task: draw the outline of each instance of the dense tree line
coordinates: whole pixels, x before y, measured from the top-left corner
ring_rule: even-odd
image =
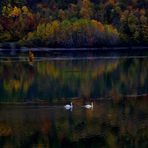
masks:
[[[0,42],[13,41],[19,41],[20,44],[34,46],[34,45],[41,46],[61,46],[68,47],[75,46],[80,47],[84,46],[88,47],[110,45],[148,45],[148,17],[147,0],[140,1],[140,0],[77,0],[1,0],[0,7]]]

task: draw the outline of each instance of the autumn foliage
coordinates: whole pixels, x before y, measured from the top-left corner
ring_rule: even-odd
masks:
[[[7,1],[2,0],[0,7],[0,42],[15,41],[19,42],[20,45],[39,46],[46,46],[53,47],[57,46],[61,47],[92,47],[116,45],[143,45],[148,43],[148,23],[146,7],[147,2],[145,0],[141,2],[136,0],[123,2],[122,0],[107,0],[103,1],[93,0],[72,0],[68,1],[52,0],[53,1],[46,0],[42,0],[42,3],[40,0],[30,1],[26,0],[16,1],[11,0]]]

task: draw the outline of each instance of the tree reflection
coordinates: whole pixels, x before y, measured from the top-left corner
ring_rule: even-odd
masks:
[[[122,95],[135,94],[142,94],[147,92],[148,84],[148,64],[147,59],[119,59],[115,60],[94,60],[86,61],[88,60],[74,61],[39,61],[41,62],[34,61],[34,66],[30,66],[27,62],[14,62],[10,60],[6,62],[1,61],[0,68],[0,98],[1,102],[17,102],[28,101],[47,100],[51,102],[54,102],[63,98],[75,98],[73,97],[82,98],[93,98],[108,97],[112,97],[117,101]]]

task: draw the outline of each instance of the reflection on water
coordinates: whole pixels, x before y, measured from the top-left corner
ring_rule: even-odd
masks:
[[[95,101],[93,110],[86,109],[81,107],[82,103],[80,99],[73,102],[77,105],[75,105],[72,112],[65,110],[63,104],[56,106],[5,106],[1,107],[0,112],[0,146],[6,148],[10,147],[19,148],[35,148],[39,147],[43,148],[47,147],[56,148],[64,147],[73,148],[84,148],[111,147],[109,148],[127,147],[132,148],[130,147],[146,148],[148,145],[147,141],[148,131],[148,121],[146,117],[147,113],[147,106],[148,104],[147,97],[137,99],[128,99],[124,98],[118,102],[110,101],[112,100],[100,101]]]
[[[38,61],[34,60],[30,65],[29,60],[17,61],[7,58],[7,60],[0,60],[0,148],[35,148],[39,147],[44,148],[48,147],[53,148],[60,148],[64,147],[73,148],[96,148],[101,147],[113,148],[124,147],[135,148],[148,148],[148,108],[147,110],[148,102],[148,58],[102,59],[64,60],[53,60],[41,59]],[[94,109],[86,109],[82,106],[86,103],[90,103],[92,100],[94,103]],[[63,105],[72,102],[74,106],[72,110],[66,110]],[[22,104],[16,105],[18,102]],[[10,103],[10,104],[4,104],[2,103]],[[16,103],[12,105],[11,103]]]
[[[7,61],[1,60],[0,63],[0,102],[7,102],[38,101],[45,100],[49,102],[54,102],[65,99],[76,98],[109,98],[113,96],[117,99],[123,95],[137,95],[146,94],[148,91],[148,58],[136,58],[128,59],[104,59],[74,60],[50,60],[34,61],[33,65],[29,64],[28,60],[23,62],[15,61],[8,59]]]

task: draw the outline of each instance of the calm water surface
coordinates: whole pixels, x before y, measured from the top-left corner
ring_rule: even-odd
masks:
[[[148,58],[121,58],[81,59],[37,59],[33,62],[29,62],[24,58],[14,59],[16,58],[0,58],[0,147],[9,148],[28,148],[45,147],[57,148],[64,147],[73,148],[71,147],[86,148],[109,147],[114,148],[118,147],[141,148],[148,148],[148,88]],[[72,101],[74,105],[74,107],[72,111],[64,109],[63,105]],[[92,100],[94,103],[94,108],[89,110],[82,107],[80,107],[86,103],[90,103]]]

